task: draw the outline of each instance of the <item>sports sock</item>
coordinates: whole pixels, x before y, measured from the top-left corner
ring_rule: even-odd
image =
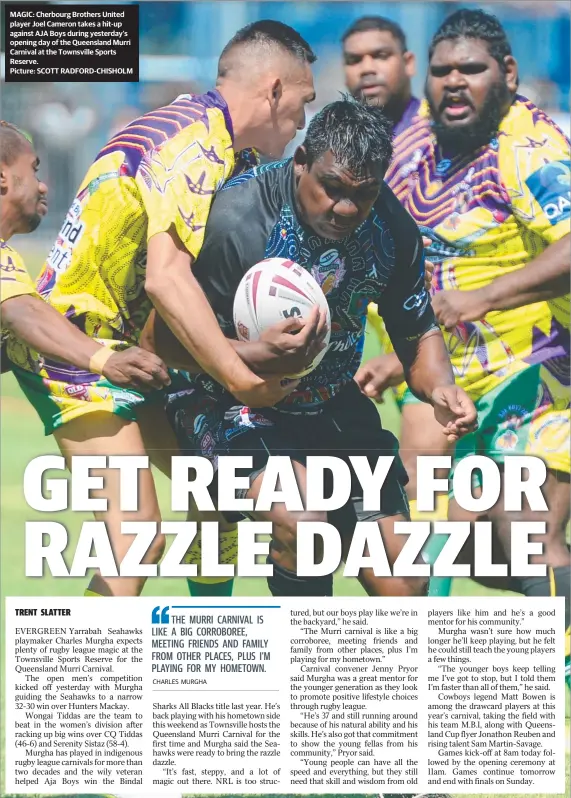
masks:
[[[440,494],[436,496],[435,511],[418,511],[416,500],[410,500],[410,513],[412,521],[443,521],[447,520],[449,498],[446,494]],[[436,560],[447,541],[447,536],[443,535],[431,535],[425,545],[423,552],[423,556],[426,561],[432,565]],[[428,597],[448,597],[451,591],[452,579],[445,577],[431,577],[429,581]]]
[[[234,577],[204,577],[199,575],[187,579],[189,594],[194,597],[228,597],[233,595]],[[237,559],[238,534],[236,526],[230,529],[219,532],[219,563],[236,565]],[[196,564],[200,575],[202,538],[199,532],[183,561],[186,564]]]
[[[285,569],[276,563],[270,554],[265,562],[273,566],[273,575],[267,578],[268,586],[271,592],[274,597],[296,596],[315,597],[333,596],[333,574],[317,577],[299,577],[294,573]]]
[[[228,597],[232,596],[233,590],[234,578],[228,580],[219,582],[212,582],[200,581],[188,578],[187,583],[190,595],[193,597]]]

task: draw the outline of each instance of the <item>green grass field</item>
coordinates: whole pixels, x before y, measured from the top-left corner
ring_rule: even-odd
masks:
[[[1,497],[0,518],[2,534],[0,563],[2,596],[81,596],[88,579],[76,578],[54,578],[49,573],[40,578],[26,578],[25,573],[24,526],[26,521],[38,519],[58,521],[65,524],[69,534],[71,551],[73,551],[83,521],[91,518],[86,514],[67,512],[52,515],[36,513],[28,508],[23,495],[23,473],[30,459],[42,454],[59,454],[53,439],[44,437],[42,428],[35,412],[22,395],[12,375],[8,374],[1,379],[1,440],[0,456]],[[144,595],[163,596],[188,596],[185,579],[148,579]],[[236,580],[234,594],[240,596],[262,596],[269,595],[265,579],[241,578]],[[468,580],[455,580],[453,592],[457,596],[489,595],[494,593]],[[363,590],[356,581],[335,575],[335,595],[363,595]],[[380,408],[384,425],[398,434],[398,415],[390,401]],[[161,505],[168,509],[169,495],[167,481],[158,473],[157,482]],[[549,798],[544,793],[538,793],[533,798]],[[368,353],[373,354],[373,345],[368,341]],[[165,511],[164,519],[175,516]],[[567,794],[569,794],[569,773],[567,779]],[[567,714],[569,717],[569,701],[567,696]],[[2,728],[2,745],[5,732]],[[4,695],[2,695],[2,710],[4,705]]]

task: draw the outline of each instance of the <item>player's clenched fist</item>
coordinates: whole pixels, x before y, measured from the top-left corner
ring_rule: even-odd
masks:
[[[477,411],[473,402],[464,390],[455,385],[445,385],[434,390],[431,397],[434,410],[435,419],[444,427],[443,432],[450,442],[454,442],[466,434],[477,429]]]
[[[405,378],[403,367],[396,354],[390,353],[375,357],[360,366],[354,377],[362,393],[381,404],[383,393],[389,388],[399,385]]]
[[[170,379],[167,368],[163,361],[155,354],[136,347],[130,347],[121,351],[115,352],[108,359],[102,369],[103,376],[110,382],[119,387],[131,387],[144,392],[154,389],[160,389],[170,384]]]

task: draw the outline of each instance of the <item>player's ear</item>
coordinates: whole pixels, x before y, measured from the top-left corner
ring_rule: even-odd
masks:
[[[282,82],[280,78],[276,78],[271,81],[270,87],[269,98],[271,106],[276,106],[279,102],[282,96],[283,92],[283,86]]]
[[[307,153],[306,149],[304,145],[300,145],[295,151],[293,158],[294,164],[294,173],[296,177],[300,177],[303,173],[307,171],[308,167],[308,160]]]
[[[504,58],[505,77],[507,86],[510,91],[514,93],[516,92],[519,82],[517,62],[513,56],[509,55]]]
[[[0,190],[5,191],[8,187],[8,175],[6,167],[3,164],[0,168]]]
[[[404,62],[405,66],[405,73],[407,77],[412,78],[416,73],[416,59],[414,54],[410,51],[405,51],[403,55]]]

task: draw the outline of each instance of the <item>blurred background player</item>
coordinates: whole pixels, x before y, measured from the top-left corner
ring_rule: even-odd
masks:
[[[47,186],[38,177],[40,162],[33,145],[27,134],[8,122],[0,121],[0,277],[2,312],[2,369],[6,370],[12,366],[6,355],[5,344],[10,350],[11,358],[26,357],[28,345],[45,358],[56,358],[76,367],[87,370],[97,365],[97,359],[102,347],[75,327],[40,298],[20,256],[7,242],[16,234],[29,234],[39,226],[47,211]],[[165,382],[169,379],[165,366],[157,357],[137,347],[125,352],[117,352],[103,365],[102,374],[119,386],[147,389],[153,380],[153,370],[157,370]]]
[[[395,21],[379,16],[368,16],[357,19],[345,32],[342,39],[345,86],[355,98],[382,108],[385,115],[393,125],[393,134],[397,135],[409,125],[417,113],[420,106],[420,100],[413,95],[411,81],[415,73],[415,56],[407,47],[405,33]]]
[[[311,64],[316,58],[307,44],[292,28],[277,22],[261,21],[239,30],[220,55],[216,89],[199,96],[182,95],[169,105],[132,122],[102,149],[81,185],[38,280],[38,289],[47,302],[85,333],[104,345],[101,362],[118,347],[137,345],[142,327],[154,305],[183,346],[230,391],[243,401],[262,406],[275,403],[292,390],[276,376],[264,379],[250,371],[226,340],[191,270],[200,251],[213,194],[227,178],[252,164],[251,152],[239,152],[251,146],[270,156],[280,157],[287,143],[305,123],[304,106],[314,98]],[[47,378],[35,373],[37,363],[26,369],[14,367],[19,384],[42,418],[47,434],[53,433],[67,461],[74,455],[148,455],[167,474],[172,453],[176,453],[176,443],[165,420],[159,391],[149,398],[136,391],[116,390],[114,385],[82,370],[52,363]],[[104,476],[109,510],[96,514],[105,524],[119,564],[131,542],[120,530],[122,519],[160,522],[160,511],[151,470],[140,471],[139,510],[125,516],[119,505],[119,472],[111,468]],[[146,579],[94,575],[88,595],[139,595]],[[164,549],[164,536],[157,534],[144,562],[158,563]],[[163,383],[157,373],[155,388]]]
[[[444,333],[457,381],[477,403],[480,431],[467,436],[457,445],[456,460],[477,452],[502,463],[505,455],[525,453],[543,458],[549,471],[543,491],[549,511],[543,515],[525,508],[517,514],[503,511],[503,496],[488,514],[496,529],[504,561],[510,562],[510,523],[515,520],[546,520],[542,555],[533,555],[530,561],[547,565],[547,576],[510,579],[503,586],[529,596],[570,596],[570,554],[564,538],[569,515],[569,331],[547,301],[512,309],[521,302],[499,300],[508,285],[545,267],[550,280],[569,268],[569,142],[549,117],[517,92],[518,70],[505,33],[497,18],[479,10],[459,10],[445,21],[432,39],[426,89],[427,109],[395,142],[395,155],[386,180],[430,241],[427,252],[435,264],[432,305],[439,321],[449,328]],[[467,515],[452,500],[448,519],[459,520]],[[569,658],[569,607],[566,603],[566,645]],[[437,429],[431,419],[424,420],[435,436]],[[374,372],[373,360],[365,367]]]
[[[393,343],[407,365],[407,380],[419,398],[428,403],[444,434],[455,440],[474,426],[476,414],[473,404],[455,384],[440,332],[436,327],[424,283],[424,252],[417,228],[382,181],[391,157],[391,127],[379,108],[344,99],[327,106],[312,118],[303,144],[292,159],[258,168],[229,182],[216,196],[207,226],[204,245],[195,267],[197,276],[227,336],[234,337],[233,300],[240,281],[251,265],[269,257],[286,257],[308,269],[326,293],[331,316],[331,341],[321,362],[282,403],[267,410],[243,406],[205,373],[194,378],[195,392],[171,397],[169,408],[182,453],[199,453],[213,460],[224,454],[249,454],[254,459],[245,498],[258,499],[269,455],[290,455],[302,497],[306,492],[306,456],[329,452],[367,455],[373,468],[380,453],[396,456],[382,491],[380,510],[364,511],[361,488],[355,483],[347,506],[331,514],[330,521],[341,533],[346,557],[356,521],[377,521],[389,561],[393,563],[405,542],[394,533],[394,524],[409,517],[402,472],[395,436],[382,429],[375,407],[360,393],[353,378],[361,359],[366,308],[377,297]],[[274,596],[332,596],[333,576],[307,577],[296,574],[297,524],[304,521],[327,521],[327,513],[302,510],[293,512],[277,501],[268,511],[248,512],[253,519],[274,524],[269,560],[274,574],[267,581]],[[360,569],[359,580],[370,595],[424,595],[425,578],[380,577],[370,568]],[[245,355],[251,368],[288,374],[288,367],[269,345],[244,343]],[[156,350],[168,358],[174,346],[168,344]]]

